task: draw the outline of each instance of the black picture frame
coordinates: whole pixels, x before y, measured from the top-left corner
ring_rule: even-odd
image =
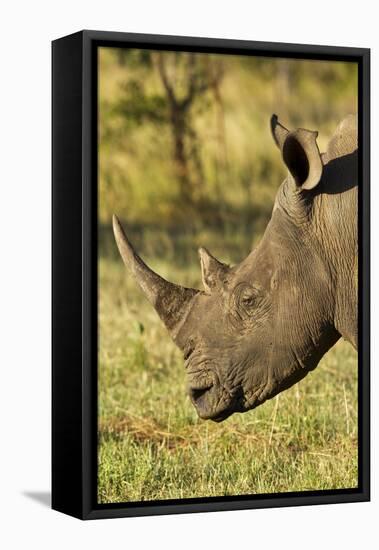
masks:
[[[358,48],[258,42],[248,41],[108,32],[86,30],[55,40],[52,44],[52,155],[53,159],[52,176],[53,189],[52,202],[53,224],[52,279],[52,508],[81,519],[88,519],[257,508],[366,501],[370,499],[370,296],[369,231],[370,213],[370,50]],[[202,498],[117,504],[98,504],[96,496],[97,452],[97,48],[101,46],[116,46],[284,57],[308,59],[354,61],[358,63],[359,87],[359,165],[361,181],[359,192],[359,396],[358,400],[359,456],[359,488],[262,495]]]

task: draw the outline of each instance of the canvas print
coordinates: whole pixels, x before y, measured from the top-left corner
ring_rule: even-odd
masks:
[[[98,48],[98,504],[249,495],[267,495],[358,487],[358,299],[358,140],[357,136],[358,72],[355,62],[107,47]]]

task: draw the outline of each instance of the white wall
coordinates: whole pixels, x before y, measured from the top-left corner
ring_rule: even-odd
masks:
[[[250,548],[332,549],[375,548],[378,540],[378,440],[374,432],[373,503],[297,508],[99,521],[83,523],[52,511],[24,494],[30,492],[47,493],[50,480],[50,100],[50,40],[83,28],[167,34],[177,34],[273,41],[371,47],[373,56],[373,98],[378,95],[378,29],[373,0],[349,1],[250,1],[242,0],[193,1],[174,0],[128,1],[65,0],[56,2],[32,1],[2,3],[0,63],[0,185],[1,260],[0,275],[1,356],[0,387],[1,426],[0,477],[0,540],[9,538],[3,548],[117,548]],[[376,369],[373,363],[373,430],[377,429],[379,399]],[[373,359],[377,358],[378,347],[374,339],[379,308],[377,284],[373,290]],[[374,153],[372,185],[373,210],[378,207],[377,160]],[[373,152],[378,148],[377,107],[373,104]],[[373,243],[378,235],[378,215],[373,218]],[[377,255],[373,260],[373,282],[378,274]]]

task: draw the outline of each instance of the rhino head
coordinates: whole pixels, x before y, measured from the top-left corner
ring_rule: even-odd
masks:
[[[273,115],[271,122],[272,133],[289,173],[278,192],[271,219],[260,243],[240,264],[231,267],[219,261],[203,247],[199,251],[204,291],[186,288],[167,281],[151,270],[139,257],[128,240],[117,218],[113,219],[114,235],[123,260],[156,310],[177,346],[182,350],[188,378],[188,392],[200,418],[222,421],[235,412],[243,412],[256,407],[297,382],[316,366],[321,358],[340,336],[335,324],[335,274],[323,248],[322,229],[314,215],[314,204],[323,175],[324,163],[316,142],[317,133],[302,129],[289,132]]]

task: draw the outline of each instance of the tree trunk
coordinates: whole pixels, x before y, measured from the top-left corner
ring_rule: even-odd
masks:
[[[184,114],[178,105],[172,109],[171,117],[173,142],[174,155],[173,153],[176,176],[178,180],[182,199],[191,203],[193,202],[192,190],[192,186],[185,145],[185,123]]]

